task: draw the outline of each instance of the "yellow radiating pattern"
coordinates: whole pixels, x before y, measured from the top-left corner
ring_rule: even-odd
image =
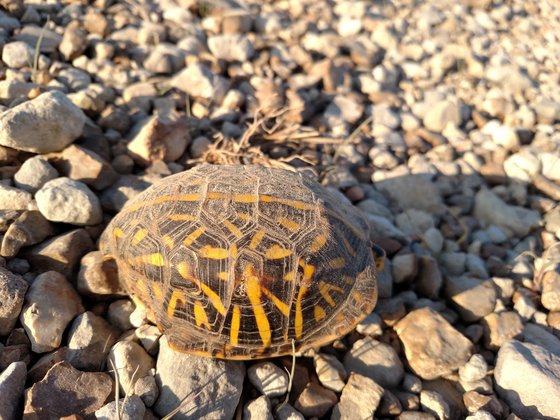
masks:
[[[228,220],[224,220],[223,222],[226,227],[235,237],[239,239],[242,237],[242,233],[240,229]]]
[[[329,267],[333,269],[339,269],[345,266],[347,264],[346,263],[344,259],[345,258],[339,257],[328,261],[328,263]]]
[[[160,285],[161,284],[153,282],[155,283],[152,283],[152,288],[153,292],[156,297],[156,298],[160,299],[163,297],[163,293]]]
[[[162,237],[162,241],[164,245],[171,249],[175,248],[174,247],[174,241],[169,235],[165,235]]]
[[[299,290],[298,295],[296,300],[295,319],[294,321],[295,333],[297,339],[301,339],[303,331],[303,321],[302,304],[302,300],[308,289],[306,286],[301,286]]]
[[[175,221],[194,221],[195,219],[196,218],[192,215],[188,214],[172,214],[170,215],[169,216],[170,220]]]
[[[291,231],[296,231],[300,229],[301,225],[291,219],[281,216],[276,218],[276,221],[282,226],[286,228]]]
[[[249,245],[250,248],[252,249],[256,249],[262,240],[265,234],[266,233],[262,230],[260,230],[256,232],[251,241]]]
[[[274,197],[267,195],[260,195],[259,198],[261,202],[276,203],[286,205],[295,208],[299,210],[314,210],[316,205],[294,200]]]
[[[169,318],[173,318],[175,310],[177,306],[178,302],[185,303],[185,297],[184,295],[181,291],[175,290],[172,293],[167,310],[168,310],[168,316]]]
[[[210,245],[206,245],[200,248],[198,253],[200,257],[212,259],[225,259],[229,257],[230,253],[229,249],[214,247]],[[234,254],[233,249],[231,254]]]
[[[226,198],[226,195],[222,193],[216,192],[208,192],[207,194],[207,198],[210,199],[222,199]]]
[[[144,239],[144,238],[147,234],[147,230],[145,229],[139,229],[135,234],[132,239],[131,242],[132,245],[136,245]]]
[[[114,238],[120,238],[124,237],[124,233],[120,227],[115,227],[113,231],[113,234]]]
[[[257,326],[264,347],[271,346],[271,336],[270,325],[262,304],[261,297],[261,289],[258,277],[253,274],[253,267],[249,267],[245,270],[244,279],[246,283],[246,292],[253,309]]]
[[[226,310],[220,298],[210,287],[194,277],[191,272],[189,265],[184,262],[182,262],[176,265],[177,270],[182,277],[196,284],[208,298],[212,304],[221,315],[224,316],[226,315]]]
[[[258,199],[258,196],[254,194],[234,194],[233,197],[233,201],[241,203],[256,203]]]
[[[314,317],[317,322],[321,321],[322,320],[326,317],[326,313],[324,309],[321,306],[317,305],[314,308]]]
[[[324,234],[320,234],[314,239],[310,247],[310,251],[311,253],[315,253],[317,252],[326,244],[327,240],[327,236]]]
[[[186,237],[183,241],[183,242],[186,246],[190,246],[193,242],[205,232],[206,228],[202,226],[201,226],[197,228]]]
[[[335,291],[341,293],[345,292],[339,287],[328,283],[323,282],[325,281],[320,281],[319,284],[318,288],[321,295],[330,306],[336,306],[336,304],[332,297],[331,298],[330,293],[331,291]]]
[[[287,317],[289,314],[289,307],[287,304],[277,297],[270,291],[264,287],[261,287],[261,290],[264,295],[267,296],[280,311],[283,315]]]
[[[153,254],[148,254],[139,256],[130,261],[134,264],[140,262],[146,264],[148,264],[161,267],[165,264],[164,256],[160,253],[151,253]]]
[[[201,199],[201,195],[197,193],[192,194],[172,195],[162,196],[150,201],[141,202],[135,205],[132,205],[123,209],[123,212],[127,213],[132,212],[141,208],[159,204],[171,201],[185,201],[189,202],[198,201]]]
[[[199,302],[194,302],[194,310],[195,320],[198,327],[201,327],[203,324],[209,331],[210,329],[210,325],[207,314],[205,310]]]
[[[273,244],[265,253],[265,257],[268,259],[281,259],[286,257],[292,254],[292,251],[287,249],[283,248],[276,244]]]
[[[238,343],[238,336],[240,328],[240,309],[238,305],[234,305],[233,307],[230,331],[230,341],[232,345],[237,345]]]

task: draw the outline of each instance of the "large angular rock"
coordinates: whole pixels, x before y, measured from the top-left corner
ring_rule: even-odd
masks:
[[[220,419],[233,417],[241,395],[245,372],[244,363],[233,361],[226,361],[202,357],[176,352],[169,347],[166,336],[160,340],[160,351],[157,362],[156,372],[156,378],[160,391],[160,396],[154,407],[154,412],[160,416],[164,416],[179,406],[182,399],[186,397],[191,399],[189,403],[184,405],[174,417],[179,420],[195,418],[200,419]]]
[[[47,153],[61,150],[81,135],[86,118],[84,113],[69,100],[64,93],[57,91],[49,91],[32,100],[16,106],[0,114],[0,145],[35,153]]]
[[[0,373],[0,394],[3,398],[0,398],[0,419],[14,419],[19,417],[18,412],[19,404],[25,385],[27,369],[25,362],[15,362],[10,364],[7,369]]]
[[[28,284],[22,277],[11,272],[3,268],[0,268],[0,336],[8,335],[14,327],[21,311],[24,301],[25,294],[28,288]]]
[[[434,379],[449,374],[463,366],[468,360],[472,352],[472,343],[461,334],[438,313],[430,308],[426,307],[412,311],[397,323],[394,328],[402,343],[408,363],[413,371],[423,379],[427,380]]]
[[[501,398],[507,402],[515,414],[523,418],[533,418],[556,419],[560,418],[560,406],[557,399],[560,394],[560,356],[554,354],[542,347],[527,343],[523,343],[516,340],[510,340],[504,344],[498,353],[494,373],[498,392]]]

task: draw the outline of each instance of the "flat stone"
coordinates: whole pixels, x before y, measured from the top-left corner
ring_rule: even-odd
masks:
[[[481,189],[475,196],[474,216],[478,219],[489,225],[494,224],[502,228],[509,236],[514,235],[522,237],[528,234],[531,229],[535,228],[539,225],[541,218],[538,212],[521,207],[508,205],[495,194],[491,191],[487,189]]]
[[[337,402],[337,397],[335,393],[325,388],[314,382],[310,382],[301,393],[298,397],[295,403],[295,408],[305,416],[308,417],[323,417]]]
[[[5,210],[27,210],[32,202],[32,195],[28,192],[21,189],[8,186],[0,183],[0,209]]]
[[[146,408],[140,397],[136,395],[132,395],[121,399],[118,402],[118,406],[115,401],[108,403],[101,408],[95,411],[95,418],[98,420],[112,420],[116,419],[123,420],[137,420],[144,419]]]
[[[74,319],[68,333],[68,356],[71,363],[77,369],[88,371],[102,371],[105,363],[106,358],[111,348],[117,340],[119,333],[117,329],[112,326],[103,318],[88,311],[81,314]]]
[[[523,418],[560,418],[560,407],[557,402],[557,397],[560,393],[560,356],[552,353],[546,349],[536,345],[520,342],[516,340],[510,340],[503,345],[498,352],[494,374],[497,390],[500,397],[508,403],[514,413]]]
[[[26,160],[14,176],[14,182],[17,187],[31,193],[34,193],[42,187],[47,182],[60,176],[59,175],[55,168],[45,159],[40,156],[35,156]]]
[[[25,294],[28,288],[28,283],[20,276],[0,267],[0,298],[2,303],[0,306],[0,336],[6,336],[13,330],[23,306]]]
[[[71,275],[78,264],[82,256],[93,249],[94,247],[91,237],[85,229],[76,229],[57,236],[42,243],[29,248],[24,254],[27,259],[35,270],[42,272],[52,270],[57,271],[67,276]]]
[[[392,388],[397,386],[402,380],[404,372],[403,366],[395,351],[391,346],[368,337],[354,342],[351,350],[344,356],[344,366],[348,372],[355,372],[370,378],[380,385],[384,387]]]
[[[66,177],[62,177],[49,181],[37,192],[35,196],[39,210],[48,220],[55,222],[60,222],[78,225],[92,225],[99,224],[102,220],[102,211],[100,202],[96,195],[83,183]]]
[[[99,297],[106,296],[121,296],[126,295],[126,291],[120,283],[118,276],[118,271],[114,260],[105,260],[101,251],[92,251],[82,257],[80,268],[77,279],[77,290],[82,294]]]
[[[243,419],[252,420],[274,420],[272,413],[271,403],[269,399],[266,395],[262,395],[262,396],[247,403],[243,409]]]
[[[283,395],[287,392],[288,384],[288,377],[286,372],[271,362],[262,362],[251,366],[247,371],[247,375],[250,381],[260,392],[268,397],[275,397]]]
[[[5,419],[15,419],[21,417],[21,408],[18,406],[25,387],[27,368],[25,362],[14,362],[8,366],[5,370],[0,373],[0,394],[2,397],[0,400],[0,418]]]
[[[55,233],[55,228],[39,211],[31,210],[22,213],[15,222],[11,224],[3,238],[0,250],[0,255],[7,257],[15,257],[22,247],[34,245],[39,243]]]
[[[70,145],[63,150],[60,154],[50,159],[52,163],[58,170],[61,174],[74,180],[79,181],[97,190],[102,190],[113,184],[119,176],[108,162],[95,152],[76,145]]]
[[[483,281],[472,277],[466,276],[454,277],[456,276],[448,276],[445,287],[445,293],[448,299],[453,303],[463,320],[467,322],[474,322],[493,312],[496,304],[497,294],[494,286],[492,282],[487,280]]]
[[[399,209],[403,210],[412,208],[422,210],[431,214],[438,214],[442,212],[444,207],[439,191],[436,185],[423,176],[407,175],[375,182],[375,186],[396,203]]]
[[[138,378],[142,378],[149,375],[149,370],[154,368],[154,361],[150,355],[137,343],[132,341],[118,341],[109,351],[107,366],[118,372],[118,382],[121,396],[130,395],[134,392],[135,382]]]
[[[486,348],[497,351],[506,341],[514,338],[518,338],[522,336],[523,324],[519,315],[514,311],[506,311],[502,312],[489,314],[483,319],[482,324],[484,328],[484,344]]]
[[[335,356],[327,354],[316,354],[313,358],[316,373],[322,385],[326,388],[340,393],[344,388],[346,379],[348,375],[344,366]]]
[[[438,313],[429,307],[413,310],[393,327],[402,343],[407,361],[413,372],[423,379],[430,380],[449,374],[463,366],[470,357],[472,344]]]
[[[44,379],[27,389],[25,393],[25,399],[24,418],[44,419],[61,418],[72,415],[77,415],[86,420],[95,418],[93,413],[102,407],[111,395],[113,385],[110,376],[105,373],[88,373],[79,371],[66,362],[60,362],[50,369]]]
[[[368,377],[352,372],[349,377],[348,381],[341,394],[339,403],[335,406],[331,415],[331,420],[346,419],[360,419],[373,418],[378,407],[384,392],[383,388],[374,381]]]
[[[208,38],[208,47],[210,51],[215,58],[230,61],[234,61],[245,62],[251,58],[254,52],[252,43],[246,36],[239,34],[223,34],[219,35],[215,35]]]
[[[189,403],[183,405],[174,418],[179,419],[195,418],[206,419],[220,419],[233,417],[241,395],[245,371],[244,363],[234,361],[227,361],[202,357],[176,352],[169,347],[167,339],[164,335],[160,341],[160,351],[158,357],[156,369],[156,380],[160,389],[160,395],[154,407],[154,412],[160,416],[166,415],[179,406],[183,398],[190,398]]]
[[[186,118],[182,117],[174,111],[170,112],[160,113],[141,121],[132,128],[130,136],[132,139],[127,146],[129,154],[138,165],[147,166],[157,161],[172,162],[178,159],[184,152],[190,141],[189,131]]]
[[[47,153],[61,150],[81,135],[86,118],[83,112],[77,107],[62,93],[58,91],[51,91],[42,94],[34,99],[11,108],[0,115],[0,144],[14,149],[37,153]]]

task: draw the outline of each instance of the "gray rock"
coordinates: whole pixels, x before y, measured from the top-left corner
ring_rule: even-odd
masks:
[[[227,61],[234,61],[245,62],[251,58],[254,52],[252,43],[246,36],[239,34],[223,34],[219,35],[215,35],[208,38],[208,48],[215,58]]]
[[[431,299],[437,299],[439,296],[440,290],[443,284],[443,278],[437,262],[434,258],[427,256],[422,256],[419,260],[419,272],[415,280],[415,291],[421,296]]]
[[[119,281],[117,269],[114,261],[108,260],[104,260],[102,253],[99,251],[92,251],[83,256],[81,260],[81,264],[77,279],[77,289],[81,294],[85,294],[93,296],[116,296],[125,295],[126,293]]]
[[[315,354],[313,359],[315,370],[322,385],[326,388],[337,392],[341,392],[345,385],[345,381],[348,376],[343,364],[333,355],[325,354]]]
[[[4,371],[0,373],[0,394],[2,397],[0,400],[0,418],[5,419],[13,419],[20,418],[19,403],[24,390],[26,380],[27,370],[26,364],[23,362],[13,362]]]
[[[155,377],[148,375],[141,378],[139,378],[135,381],[134,390],[134,394],[140,397],[144,403],[146,407],[152,407],[155,402],[156,402],[159,395],[159,389],[156,382]]]
[[[22,213],[15,222],[10,225],[3,238],[0,251],[0,255],[7,257],[16,257],[21,248],[39,243],[55,233],[55,229],[53,225],[41,215],[40,211],[30,210]]]
[[[382,181],[375,182],[375,186],[395,202],[399,209],[403,210],[412,208],[422,210],[431,214],[439,214],[445,209],[437,186],[422,176],[408,175],[386,179]]]
[[[295,403],[295,408],[307,417],[323,417],[337,402],[337,397],[334,392],[325,388],[314,382],[309,382],[298,397]]]
[[[66,177],[62,177],[47,182],[36,194],[37,205],[42,214],[50,221],[67,223],[77,225],[92,225],[99,224],[102,219],[102,210],[99,200],[95,194],[83,183]]]
[[[176,88],[194,97],[198,97],[206,99],[212,99],[218,103],[220,103],[222,98],[225,94],[225,89],[224,82],[207,67],[201,64],[190,64],[173,78],[173,84]]]
[[[118,372],[118,382],[121,396],[130,395],[134,392],[136,380],[149,375],[149,370],[154,368],[154,361],[148,353],[138,343],[131,341],[119,341],[110,349],[108,357],[107,366]]]
[[[448,276],[445,287],[445,293],[448,299],[453,302],[463,320],[467,322],[474,322],[493,312],[496,304],[497,294],[492,282],[488,280],[483,281],[467,276],[453,277],[455,276]]]
[[[276,410],[276,416],[277,420],[305,420],[304,416],[293,407],[289,404],[284,404],[281,408]]]
[[[522,336],[523,324],[519,315],[513,311],[505,311],[498,313],[492,313],[488,315],[483,319],[482,324],[484,328],[484,343],[487,348],[493,350],[497,350],[507,341],[514,338],[518,338]]]
[[[274,418],[272,414],[271,403],[267,396],[265,395],[260,397],[247,403],[243,409],[243,420],[273,420]]]
[[[530,150],[525,148],[519,152],[509,156],[503,163],[503,167],[508,177],[519,181],[530,182],[534,175],[538,174],[541,170],[541,165],[538,157]]]
[[[444,241],[444,237],[438,229],[432,227],[423,232],[422,238],[425,244],[430,251],[434,254],[439,254],[442,250]]]
[[[405,373],[402,385],[402,388],[407,391],[413,393],[418,394],[421,392],[422,388],[422,381],[418,377],[414,375],[409,373]]]
[[[51,53],[55,51],[62,38],[63,37],[52,30],[38,26],[32,25],[26,25],[21,30],[14,38],[16,40],[25,42],[31,46],[39,45],[39,49],[41,53]],[[40,38],[42,42],[38,42]]]
[[[26,160],[14,176],[14,181],[16,186],[31,193],[34,193],[42,187],[47,182],[59,176],[59,175],[55,168],[45,159],[39,156],[35,156]]]
[[[481,379],[485,377],[488,369],[488,366],[483,356],[479,354],[473,354],[467,363],[459,369],[459,376],[462,381],[469,382],[473,382]]]
[[[491,191],[487,189],[481,189],[475,196],[474,216],[478,219],[488,224],[493,224],[497,225],[510,235],[524,236],[528,234],[531,229],[538,227],[541,218],[538,212],[521,207],[508,205],[495,194]]]
[[[430,130],[440,133],[444,130],[448,123],[458,127],[461,125],[462,120],[461,109],[461,102],[457,100],[452,100],[446,99],[431,105],[428,107],[423,119],[424,126]]]
[[[560,339],[550,332],[549,332],[544,328],[538,325],[532,323],[528,323],[524,325],[523,334],[523,342],[538,345],[559,356],[560,356]]]
[[[99,371],[103,370],[104,364],[109,351],[118,339],[118,333],[117,329],[113,327],[103,318],[88,311],[75,318],[70,328],[68,335],[68,354],[71,364],[78,369],[89,371]]]
[[[275,397],[283,395],[287,392],[288,384],[288,377],[285,371],[281,369],[272,362],[262,362],[251,366],[247,371],[247,375],[250,381],[260,392],[268,397]]]
[[[135,335],[139,340],[141,344],[150,355],[156,356],[159,348],[159,339],[162,334],[156,326],[147,324],[141,324],[135,331]]]
[[[360,419],[373,418],[378,407],[384,392],[383,388],[370,378],[353,372],[350,376],[346,385],[342,391],[339,402],[334,408],[331,416],[331,420],[348,419]]]
[[[356,331],[360,334],[369,336],[374,337],[380,337],[383,333],[383,322],[379,315],[374,312],[372,312],[363,319],[356,327]]]
[[[368,337],[354,342],[350,352],[346,353],[344,360],[344,366],[348,372],[355,372],[370,378],[380,385],[385,387],[392,388],[397,386],[402,380],[404,373],[404,369],[402,364],[395,351],[391,346]]]
[[[26,210],[30,205],[32,201],[32,195],[28,192],[21,189],[16,188],[4,185],[5,184],[0,183],[0,209],[5,210]]]
[[[425,380],[434,379],[452,372],[464,365],[470,357],[472,344],[439,314],[429,307],[413,310],[393,327],[402,343],[407,361],[413,372]]]
[[[30,247],[24,254],[34,270],[41,272],[52,270],[57,271],[70,277],[79,262],[81,257],[94,248],[91,237],[85,229],[76,229],[71,231],[57,236],[37,245]]]
[[[128,200],[148,188],[152,183],[145,177],[140,177],[133,175],[123,175],[112,186],[103,191],[101,195],[101,202],[103,209],[115,212],[120,211],[124,206]]]
[[[442,395],[435,391],[429,390],[422,390],[420,394],[420,403],[423,411],[432,414],[437,419],[442,420],[451,418],[450,408]]]
[[[242,386],[245,374],[244,364],[240,362],[219,360],[175,352],[168,345],[167,339],[164,335],[160,341],[160,350],[157,362],[156,373],[156,380],[160,389],[160,395],[154,407],[154,411],[160,416],[164,416],[179,406],[184,398],[189,398],[189,403],[182,406],[174,418],[179,419],[195,418],[206,419],[220,419],[233,417],[242,392]]]
[[[0,336],[6,336],[12,331],[16,323],[22,309],[26,292],[28,288],[28,283],[20,276],[0,267],[0,296],[2,304],[0,306]]]
[[[392,268],[392,273],[393,279],[396,284],[405,283],[410,283],[416,276],[418,272],[418,257],[412,253],[406,254],[401,254],[394,257],[391,264]]]
[[[107,317],[110,323],[118,328],[123,331],[129,330],[133,327],[130,321],[130,317],[134,311],[134,304],[128,299],[122,299],[114,301],[110,304],[107,310]]]
[[[105,373],[81,372],[65,362],[61,362],[54,365],[40,382],[36,383],[25,391],[25,399],[24,418],[60,418],[72,415],[76,415],[86,419],[93,419],[95,411],[102,407],[111,394],[113,385],[110,376]]]
[[[32,47],[26,43],[21,41],[16,41],[5,44],[2,50],[2,60],[8,67],[12,68],[17,69],[25,67],[31,68],[33,66],[34,58],[34,51]]]
[[[80,297],[62,274],[53,271],[49,271],[38,276],[32,284],[25,298],[25,303],[20,316],[20,320],[31,342],[32,350],[37,353],[42,353],[54,350],[60,346],[63,334],[67,326],[74,317],[84,311]]]
[[[549,419],[560,418],[560,407],[557,402],[557,397],[560,393],[560,356],[554,354],[546,349],[536,345],[510,340],[501,347],[498,353],[494,373],[497,391],[501,398],[507,402],[515,414],[523,418],[542,418]]]
[[[99,420],[112,420],[116,419],[125,420],[143,420],[146,409],[141,399],[135,394],[119,400],[118,404],[114,401],[107,404],[101,408],[95,411],[95,418]]]
[[[8,110],[0,115],[0,145],[35,153],[47,153],[61,150],[81,135],[86,118],[83,112],[77,107],[62,93],[58,91],[50,91],[42,94],[36,98]]]

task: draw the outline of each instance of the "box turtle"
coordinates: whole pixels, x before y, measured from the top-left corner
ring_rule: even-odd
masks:
[[[250,359],[291,354],[293,343],[297,352],[327,344],[352,330],[359,321],[372,311],[377,299],[376,262],[382,261],[382,254],[370,241],[368,224],[358,210],[316,182],[289,170],[240,165],[224,166],[204,165],[166,178],[130,200],[120,213],[111,221],[101,239],[101,249],[105,256],[116,261],[120,279],[137,304],[142,304],[176,350],[207,356],[230,359]]]

